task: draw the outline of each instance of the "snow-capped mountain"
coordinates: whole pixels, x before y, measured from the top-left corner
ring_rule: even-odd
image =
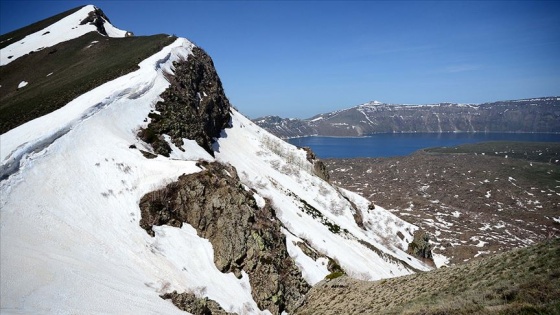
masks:
[[[130,40],[124,48],[117,45],[128,38],[112,38],[118,52],[132,53],[131,45],[157,47],[156,51],[118,77],[108,80],[100,74],[89,79],[95,81],[90,90],[51,110],[37,114],[31,104],[26,119],[19,120],[17,112],[6,111],[1,120],[17,119],[18,123],[0,136],[1,181],[0,256],[2,313],[29,314],[73,313],[156,314],[206,313],[210,310],[247,314],[292,312],[311,287],[327,276],[333,277],[344,273],[359,279],[372,280],[397,276],[430,269],[428,265],[407,253],[417,228],[355,194],[330,184],[322,172],[320,163],[311,152],[289,145],[256,125],[229,105],[209,56],[186,38],[170,38],[163,48],[147,39]],[[13,90],[24,96],[34,92],[33,87],[50,87],[39,94],[44,98],[64,81],[51,82],[49,73],[23,87],[16,87],[22,73],[11,69],[33,61],[36,54],[27,54],[42,47],[87,50],[94,44],[88,36],[125,36],[126,32],[115,29],[97,7],[85,6],[19,41],[2,48],[2,94],[8,95]],[[103,55],[107,46],[99,46],[100,63],[117,55]],[[96,21],[101,21],[107,34],[102,34]],[[54,39],[42,42],[42,36],[52,35]],[[45,61],[47,66],[56,60],[55,56]]]
[[[284,138],[308,136],[364,136],[375,133],[442,132],[560,132],[560,97],[543,97],[537,98],[494,102],[479,104],[465,104],[445,103],[418,105],[387,104],[377,101],[373,101],[353,107],[317,115],[308,119],[281,118],[276,116],[270,116],[254,119],[258,125],[278,136]]]
[[[0,65],[4,66],[22,56],[50,47],[59,43],[79,37],[89,32],[98,31],[102,34],[111,37],[121,37],[130,36],[131,33],[119,29],[113,26],[103,12],[98,8],[92,5],[88,5],[65,17],[43,29],[36,32],[32,33],[2,49],[2,53],[0,57]],[[8,38],[4,41],[9,41],[13,38]]]

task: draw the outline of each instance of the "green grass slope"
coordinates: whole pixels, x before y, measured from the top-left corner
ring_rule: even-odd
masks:
[[[554,239],[529,247],[493,256],[470,263],[402,277],[372,282],[359,281],[343,277],[320,283],[309,292],[303,304],[296,310],[295,314],[459,314],[560,314],[560,239]]]
[[[65,105],[78,96],[106,82],[138,69],[138,63],[173,42],[177,38],[166,35],[160,35],[136,37],[114,38],[105,37],[95,32],[91,32],[76,39],[62,43],[22,57],[0,68],[0,134],[33,119],[49,113]],[[28,81],[28,85],[18,90],[18,84],[22,81]]]

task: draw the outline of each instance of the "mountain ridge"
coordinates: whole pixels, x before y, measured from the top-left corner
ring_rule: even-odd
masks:
[[[408,274],[433,268],[407,252],[417,228],[355,194],[332,185],[325,180],[324,169],[310,152],[288,144],[252,123],[229,104],[209,56],[187,39],[162,36],[147,42],[145,37],[101,37],[96,26],[87,24],[88,32],[51,46],[62,45],[69,51],[88,52],[103,44],[128,45],[128,57],[143,44],[143,53],[131,59],[138,65],[122,67],[123,60],[98,49],[96,58],[78,58],[94,67],[113,59],[121,68],[112,76],[106,76],[104,71],[91,73],[91,85],[80,91],[69,85],[80,68],[70,67],[69,72],[40,73],[43,86],[54,83],[78,94],[23,120],[3,116],[4,122],[18,121],[2,130],[0,145],[1,238],[1,312],[20,313],[154,313],[181,314],[185,309],[202,314],[208,309],[197,307],[209,301],[227,312],[255,314],[292,312],[307,290],[330,274],[344,273],[359,279],[378,279]],[[34,65],[35,56],[50,57],[46,49],[15,58],[0,68],[2,79],[16,83],[22,79],[19,71],[3,71],[27,63]],[[14,93],[19,96],[29,95],[38,82],[31,80]],[[73,16],[69,28],[78,27],[85,17],[79,9],[79,16]],[[41,106],[40,102],[29,102],[25,111],[32,111]],[[35,93],[43,97],[52,92],[51,88]],[[45,59],[44,65],[53,65],[52,59]],[[0,52],[12,51],[9,44]],[[101,39],[96,43],[90,40],[92,36]]]
[[[365,136],[376,133],[405,133],[426,132],[430,133],[453,132],[531,132],[554,133],[560,132],[560,97],[556,96],[544,97],[476,104],[441,103],[436,104],[416,105],[388,104],[377,101],[370,102],[349,108],[316,115],[307,119],[282,118],[277,116],[267,116],[254,119],[257,124],[272,133],[282,138],[289,138],[311,136],[329,136],[346,137]]]

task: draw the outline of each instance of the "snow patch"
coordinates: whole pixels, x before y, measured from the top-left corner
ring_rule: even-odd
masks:
[[[436,253],[432,253],[432,256],[434,263],[438,269],[439,268],[450,265],[449,264],[449,258],[445,256],[442,254]]]

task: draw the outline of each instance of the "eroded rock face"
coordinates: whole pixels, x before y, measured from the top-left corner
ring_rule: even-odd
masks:
[[[290,312],[310,288],[287,252],[285,236],[281,231],[281,222],[276,219],[274,210],[268,203],[262,209],[258,207],[252,194],[240,182],[235,168],[217,163],[201,162],[200,166],[205,169],[201,172],[180,177],[178,181],[160,190],[149,193],[142,198],[140,204],[142,216],[140,226],[153,236],[152,226],[165,224],[180,227],[185,222],[193,226],[201,237],[206,238],[212,243],[215,254],[214,261],[218,269],[223,272],[232,272],[241,278],[242,270],[249,274],[253,297],[261,309],[269,309],[274,315],[286,310]]]
[[[209,153],[213,155],[212,145],[213,139],[219,137],[222,130],[230,125],[230,104],[225,94],[220,80],[216,72],[211,58],[200,48],[194,47],[190,56],[184,61],[174,63],[175,69],[175,75],[167,77],[171,85],[161,96],[164,99],[156,104],[156,109],[160,114],[154,112],[149,115],[151,121],[147,127],[139,132],[139,137],[152,145],[155,153],[167,156],[172,151],[162,135],[166,134],[171,137],[171,141],[180,149],[183,144],[183,138],[194,140]]]
[[[304,148],[302,149],[306,151],[306,156],[307,160],[313,164],[314,170],[315,175],[316,175],[326,181],[329,181],[329,175],[328,170],[326,166],[322,161],[318,159],[315,153],[308,147],[302,147]]]

